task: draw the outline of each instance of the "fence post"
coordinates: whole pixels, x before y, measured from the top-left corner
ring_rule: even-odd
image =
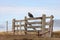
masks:
[[[22,33],[21,26],[21,22],[21,20],[19,24],[20,24],[19,26],[20,28],[19,33],[21,34]]]
[[[46,36],[45,35],[44,32],[45,34],[45,27],[46,21],[45,23],[46,19],[46,15],[44,13],[42,16],[42,35],[43,33],[42,37]]]
[[[8,21],[6,21],[6,30],[8,34]]]
[[[53,24],[54,20],[53,19],[53,15],[50,16],[50,21],[49,25],[50,35],[48,36],[52,37],[53,28]]]
[[[16,31],[18,36],[18,30],[19,32],[18,27],[17,25],[17,30]],[[15,23],[18,25],[18,22]],[[16,28],[16,27],[15,26],[15,28]]]
[[[25,15],[25,27],[24,25],[25,29],[25,34],[27,34],[27,17]]]
[[[15,19],[13,19],[12,22],[12,29],[14,35],[15,33]]]

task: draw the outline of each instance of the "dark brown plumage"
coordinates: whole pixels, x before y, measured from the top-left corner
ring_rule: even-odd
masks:
[[[33,18],[33,15],[29,12],[28,11],[28,16],[32,18]]]

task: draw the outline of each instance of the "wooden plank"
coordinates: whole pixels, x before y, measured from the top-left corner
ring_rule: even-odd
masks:
[[[38,30],[27,30],[27,32],[38,32]],[[39,31],[40,31],[40,30],[39,29]]]
[[[13,36],[15,33],[15,19],[13,19],[12,22],[12,26]]]
[[[42,17],[38,17],[34,18],[27,18],[27,20],[33,20],[42,19]]]
[[[44,31],[46,32],[42,33],[43,35],[50,32],[51,31]]]
[[[25,15],[25,27],[24,25],[25,29],[25,34],[27,34],[27,27],[26,29],[27,25],[26,21],[27,23],[27,17]]]
[[[41,24],[43,22],[27,22],[27,24]]]
[[[24,25],[24,24],[20,25],[15,25],[15,27],[25,26]]]
[[[34,18],[27,18],[27,20],[33,20],[42,19],[42,17],[38,17]],[[45,18],[50,18],[50,16],[49,16]],[[53,16],[53,18],[54,18],[54,17]]]
[[[26,20],[15,20],[15,22],[24,22]]]
[[[51,22],[46,22],[46,25],[49,25],[50,23]]]
[[[44,14],[43,13],[42,20],[42,33],[46,32],[45,31],[45,27],[46,23],[45,24],[46,19],[46,15]],[[45,35],[42,35],[43,38]]]
[[[45,17],[48,18],[50,19],[50,16],[47,16],[49,17]]]
[[[32,33],[36,32],[40,31],[38,32],[42,33],[42,30],[27,30],[27,32],[32,32]]]
[[[46,18],[51,18],[51,16],[47,16]],[[53,18],[54,18],[53,14],[52,17]]]
[[[8,21],[6,21],[6,31],[8,34]]]
[[[27,28],[42,28],[42,26],[27,26]]]
[[[45,18],[49,18],[50,20],[51,17],[49,16]],[[55,17],[52,17],[52,19],[53,18]]]
[[[48,30],[48,28],[45,28],[45,30]]]
[[[50,18],[49,30],[50,32],[50,38],[52,36],[53,28],[53,15],[51,15]]]

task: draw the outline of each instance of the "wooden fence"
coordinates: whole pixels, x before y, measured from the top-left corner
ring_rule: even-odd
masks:
[[[14,19],[12,20],[12,30],[14,35],[16,35],[17,32],[17,35],[19,35],[19,33],[21,33],[23,30],[26,36],[28,34],[29,35],[31,32],[36,32],[38,34],[38,36],[41,36],[41,37],[51,37],[53,31],[53,18],[54,18],[53,15],[52,15],[48,17],[44,14],[42,15],[42,17],[28,18],[26,16],[24,20],[16,20],[16,19]],[[49,19],[49,21],[47,19]],[[30,27],[30,30],[29,30]],[[31,28],[33,28],[31,29]],[[22,30],[22,29],[24,29]],[[23,28],[22,28],[23,27]],[[47,28],[46,27],[47,27]],[[35,33],[34,34],[35,34]]]

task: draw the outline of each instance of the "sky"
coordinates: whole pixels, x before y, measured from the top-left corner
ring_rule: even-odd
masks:
[[[9,26],[11,26],[11,23],[13,18],[18,19],[24,19],[25,16],[29,17],[28,16],[28,12],[30,12],[35,16],[33,17],[38,17],[42,15],[42,14],[46,14],[48,16],[53,15],[54,16],[54,20],[59,19],[60,19],[59,16],[60,18],[60,0],[0,0],[0,26],[4,26],[0,28],[2,28],[7,25],[5,25],[7,20],[9,22]],[[10,29],[10,28],[9,27],[9,29]]]

